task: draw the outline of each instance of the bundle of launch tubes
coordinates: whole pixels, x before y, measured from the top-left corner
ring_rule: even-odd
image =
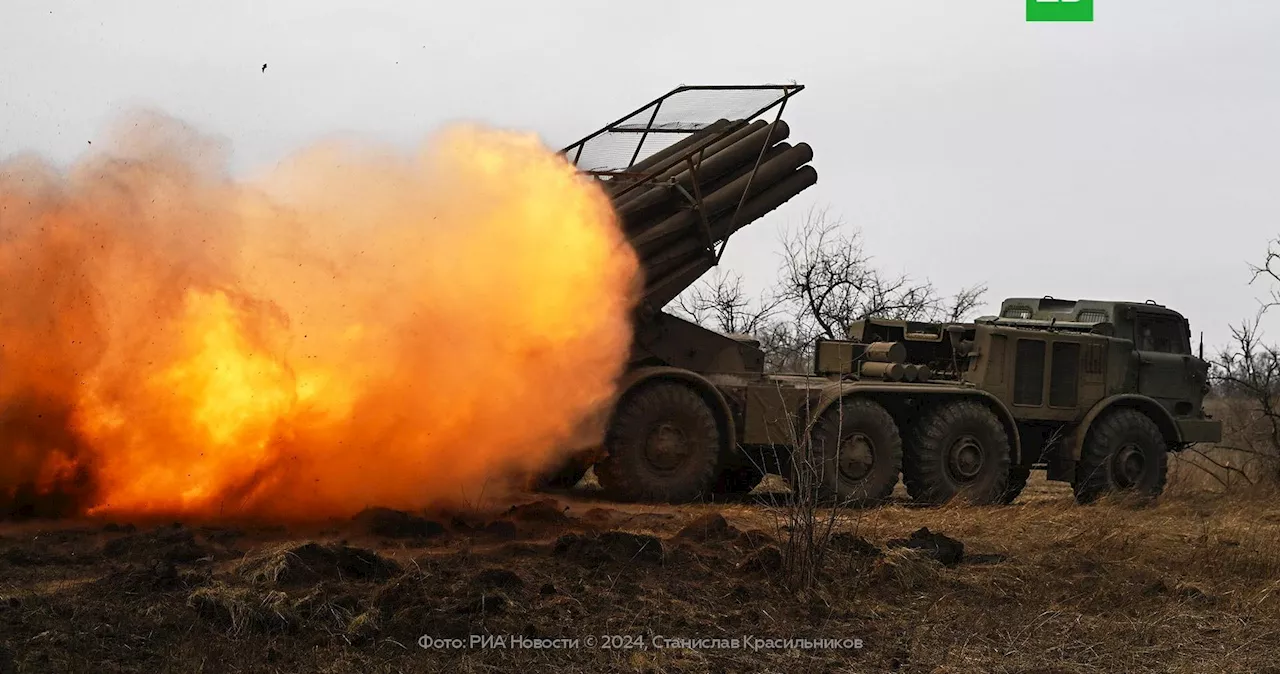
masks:
[[[641,259],[646,279],[644,301],[655,309],[667,304],[718,262],[714,249],[738,230],[769,213],[816,182],[818,173],[808,164],[814,155],[808,143],[787,143],[790,132],[786,122],[720,120],[630,167],[629,172],[641,174],[655,166],[671,166],[637,186],[618,181],[623,188],[615,188],[614,204],[629,239]],[[706,141],[736,126],[735,130],[707,146]]]

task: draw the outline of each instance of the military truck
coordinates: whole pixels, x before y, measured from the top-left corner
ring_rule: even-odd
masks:
[[[844,340],[818,340],[812,372],[800,375],[766,374],[760,343],[749,336],[719,334],[661,310],[718,262],[730,236],[817,182],[809,145],[785,143],[791,131],[781,117],[788,101],[804,88],[794,85],[680,87],[562,150],[581,171],[601,180],[641,261],[645,276],[629,363],[596,443],[547,480],[552,486],[576,483],[591,464],[604,490],[618,499],[683,502],[753,489],[766,472],[777,472],[823,499],[868,506],[888,499],[901,477],[912,499],[936,505],[957,498],[976,504],[1008,503],[1018,496],[1032,468],[1045,468],[1050,479],[1071,482],[1081,503],[1115,490],[1159,495],[1165,480],[1168,452],[1220,439],[1220,425],[1205,414],[1201,403],[1208,389],[1207,362],[1191,353],[1189,327],[1182,315],[1154,303],[1013,299],[1003,302],[1000,315],[958,325],[875,319],[859,321]]]

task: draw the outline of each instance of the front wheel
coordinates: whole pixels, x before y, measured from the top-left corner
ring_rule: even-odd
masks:
[[[1076,471],[1076,478],[1073,486],[1076,500],[1083,504],[1093,502],[1107,492],[1126,492],[1152,498],[1162,493],[1167,477],[1167,446],[1157,425],[1146,415],[1135,409],[1117,409],[1100,418],[1089,428]]]
[[[696,500],[709,492],[718,473],[721,453],[721,440],[715,414],[699,394],[688,386],[673,382],[658,381],[646,384],[624,396],[616,408],[605,438],[606,457],[595,465],[596,475],[603,489],[614,498],[630,501],[686,502]]]
[[[1000,503],[1006,498],[1011,460],[1010,440],[999,418],[986,406],[973,400],[955,400],[936,405],[921,416],[911,434],[904,462],[904,481],[913,500],[924,504],[940,505],[958,497],[971,504],[988,505]]]

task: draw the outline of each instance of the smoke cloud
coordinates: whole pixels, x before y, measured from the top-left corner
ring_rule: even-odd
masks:
[[[141,113],[122,122],[108,144],[62,171],[35,157],[15,157],[0,166],[0,515],[145,515],[290,521],[347,515],[371,505],[414,509],[476,498],[556,463],[579,428],[608,404],[627,355],[639,270],[603,191],[531,136],[468,126],[446,128],[409,153],[351,142],[319,143],[249,181],[229,177],[226,147],[167,116]]]

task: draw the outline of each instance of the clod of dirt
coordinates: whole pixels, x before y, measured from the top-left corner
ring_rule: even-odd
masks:
[[[880,556],[881,550],[861,537],[848,532],[842,532],[833,533],[828,540],[829,546],[833,549],[856,555],[872,557]]]
[[[479,572],[473,579],[473,584],[482,587],[505,589],[518,589],[524,585],[523,579],[515,572],[502,568],[489,568]]]
[[[134,533],[110,540],[103,547],[102,551],[105,556],[113,558],[159,559],[175,563],[189,563],[210,556],[212,551],[196,542],[193,532],[179,524],[157,528],[147,533]]]
[[[751,572],[775,573],[781,570],[784,564],[784,559],[781,550],[775,546],[769,545],[757,550],[746,557],[739,565],[740,569]]]
[[[566,513],[567,507],[561,506],[559,502],[553,499],[543,499],[530,503],[512,506],[505,514],[509,519],[519,522],[564,523],[570,520]]]
[[[539,590],[539,594],[543,596],[548,596],[556,594],[557,590],[553,583],[544,583]]]
[[[379,580],[388,578],[400,571],[398,564],[369,550],[340,544],[320,544],[312,542],[303,544],[288,544],[265,549],[241,561],[236,568],[237,573],[251,582],[259,584],[284,585],[307,584],[329,579],[340,580]]]
[[[928,528],[922,528],[912,533],[908,539],[896,539],[888,541],[886,545],[889,548],[902,548],[919,550],[925,553],[930,557],[948,567],[954,566],[962,560],[964,552],[964,544],[943,534],[930,532]]]
[[[736,538],[741,532],[727,522],[723,516],[718,513],[709,513],[696,519],[678,532],[677,538],[703,542],[709,542],[729,540]]]
[[[661,563],[664,558],[664,548],[661,540],[653,536],[617,531],[608,531],[595,536],[572,533],[562,535],[556,540],[553,550],[554,555],[566,557],[584,563],[622,562],[627,563]]]
[[[438,522],[402,511],[378,507],[365,509],[353,517],[353,522],[373,535],[391,538],[429,538],[445,533],[445,527]]]

